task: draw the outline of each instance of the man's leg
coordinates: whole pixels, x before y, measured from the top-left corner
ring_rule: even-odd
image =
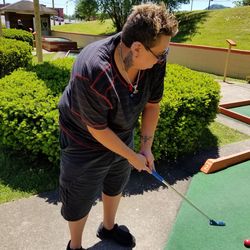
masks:
[[[102,196],[103,202],[103,223],[101,223],[97,231],[97,235],[101,240],[106,239],[110,239],[121,245],[125,246],[126,247],[135,247],[135,239],[133,235],[128,231],[121,228],[116,224],[114,223],[117,211],[121,196],[121,194],[115,196],[111,196],[105,195],[103,192]]]
[[[131,166],[129,164],[125,159],[119,157],[114,160],[110,169],[109,170],[108,174],[105,178],[103,184],[103,192],[102,196],[103,204],[103,223],[101,223],[97,231],[97,237],[101,239],[101,240],[108,239],[112,240],[121,245],[125,247],[130,247],[130,248],[135,246],[135,239],[133,235],[128,230],[124,230],[116,224],[115,225],[115,220],[117,211],[122,194],[125,186],[128,181],[131,170]]]
[[[115,218],[116,214],[119,204],[121,198],[121,194],[114,196],[109,196],[103,193],[102,192],[103,210],[103,227],[109,230],[113,228],[114,226]]]
[[[68,223],[70,231],[70,232],[71,237],[70,248],[73,249],[81,248],[82,239],[82,235],[86,221],[87,221],[88,215],[86,215],[86,216],[79,220],[75,221],[69,221]]]

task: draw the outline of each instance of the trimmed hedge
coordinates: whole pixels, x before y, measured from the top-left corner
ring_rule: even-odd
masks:
[[[57,95],[61,94],[67,85],[69,81],[69,78],[71,70],[74,60],[74,58],[66,57],[67,58],[62,58],[40,64],[35,65],[32,70],[33,71],[37,73],[38,77],[44,81],[49,89],[51,90],[54,95]]]
[[[215,119],[220,97],[220,85],[208,75],[204,73],[196,72],[185,67],[177,65],[168,65],[167,75],[165,79],[164,87],[164,97],[160,104],[161,108],[160,118],[156,132],[153,147],[154,155],[156,159],[160,159],[164,157],[171,159],[175,159],[181,155],[193,152],[199,147],[199,140],[205,128]],[[135,145],[139,146],[139,136],[137,136]],[[139,135],[139,128],[136,128],[136,134]]]
[[[42,153],[48,156],[49,160],[57,164],[59,157],[58,132],[58,117],[57,104],[61,93],[68,81],[71,74],[69,74],[73,61],[69,61],[64,59],[59,59],[50,64],[46,63],[36,66],[33,70],[37,72],[27,72],[23,70],[16,71],[0,80],[0,139],[4,145],[36,155]],[[164,97],[161,103],[161,115],[156,133],[153,147],[153,151],[156,159],[160,159],[166,156],[170,159],[174,159],[183,154],[195,151],[199,143],[199,139],[203,131],[215,117],[219,101],[219,84],[206,74],[196,72],[177,65],[168,65],[167,76],[165,80],[165,86]],[[139,125],[136,129],[135,144],[138,150],[139,140]],[[53,73],[59,75],[59,77],[49,73],[51,66]],[[43,80],[39,79],[39,75],[43,77]],[[69,70],[67,74],[65,72]]]
[[[25,153],[30,152],[33,156],[42,153],[48,156],[48,160],[56,162],[59,156],[58,133],[58,114],[57,105],[60,97],[54,97],[43,81],[39,79],[35,73],[25,71],[20,69],[0,80],[0,142],[4,145],[12,148],[16,150],[20,150]]]
[[[32,33],[29,32],[24,30],[16,29],[3,29],[3,37],[11,39],[21,40],[20,41],[26,42],[31,46],[33,46],[33,37]]]
[[[1,38],[0,39],[0,78],[7,74],[11,73],[11,72],[20,67],[26,67],[31,64],[32,60],[32,47],[25,42],[19,41],[17,41],[13,42],[13,39]]]

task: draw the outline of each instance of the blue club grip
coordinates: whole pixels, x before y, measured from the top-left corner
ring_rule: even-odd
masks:
[[[164,181],[163,177],[162,177],[154,170],[152,170],[152,175],[161,182]]]

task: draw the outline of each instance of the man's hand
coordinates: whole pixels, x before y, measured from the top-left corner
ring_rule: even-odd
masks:
[[[128,160],[130,164],[134,167],[140,172],[143,170],[144,171],[146,171],[151,174],[150,168],[147,165],[147,160],[145,156],[139,153],[133,156],[133,158],[129,158]]]
[[[151,150],[142,150],[144,151],[140,151],[140,155],[141,153],[144,157],[145,156],[147,163],[146,163],[148,168],[150,169],[150,174],[152,170],[155,170],[154,161],[154,157]]]

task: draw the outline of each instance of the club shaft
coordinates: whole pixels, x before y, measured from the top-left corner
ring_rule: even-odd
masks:
[[[196,206],[182,194],[169,184],[164,180],[161,180],[162,183],[168,187],[169,187],[181,197],[188,203],[201,214],[209,220],[211,220],[209,216],[207,215]]]

